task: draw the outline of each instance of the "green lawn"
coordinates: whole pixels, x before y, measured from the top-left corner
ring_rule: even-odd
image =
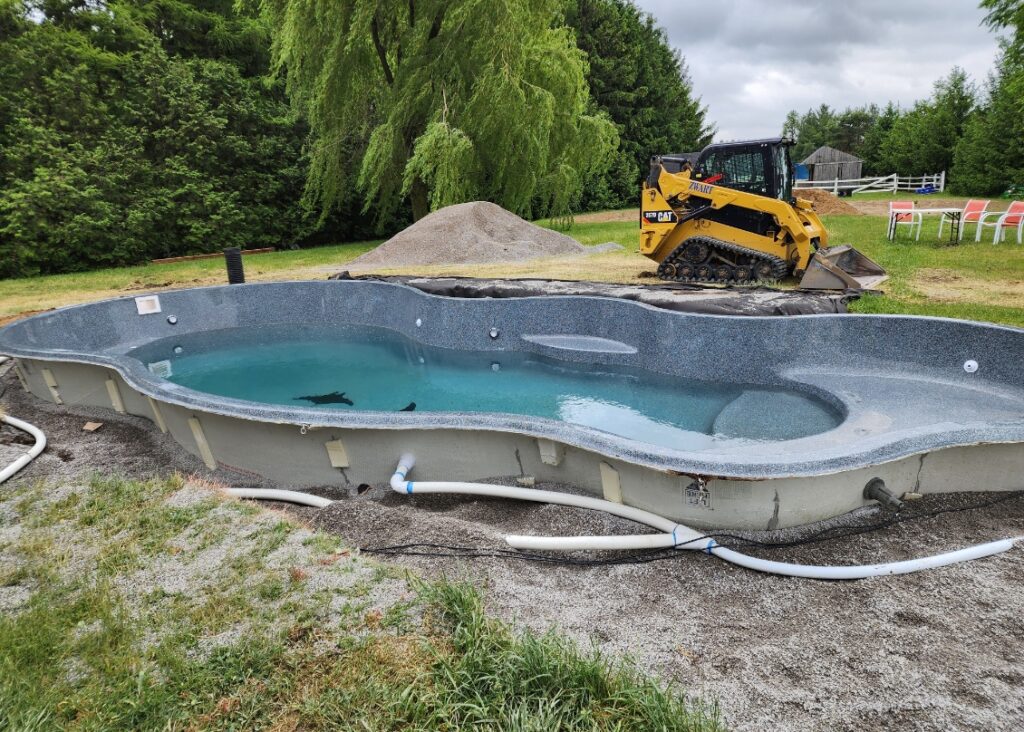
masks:
[[[896,243],[885,239],[885,216],[824,216],[833,244],[850,243],[887,269],[890,274],[883,296],[866,296],[852,306],[855,312],[920,314],[969,319],[1024,326],[1024,247],[1008,244],[974,243],[971,239],[953,247],[937,240],[938,217],[927,217],[920,241],[909,240],[904,230]],[[22,313],[104,298],[164,288],[217,284],[224,281],[224,267],[220,258],[163,265],[152,265],[15,280],[0,280],[0,320]],[[535,276],[569,279],[590,279],[621,282],[655,282],[650,274],[655,264],[637,253],[638,224],[630,215],[626,221],[578,222],[566,233],[589,245],[612,241],[623,244],[625,251],[600,254],[586,259],[537,260],[514,264],[436,266],[386,270],[381,273],[520,277]],[[246,257],[246,271],[248,280],[321,279],[374,246],[377,242],[361,242]],[[878,198],[889,194],[864,194]]]
[[[0,280],[0,319],[14,314],[165,287],[182,287],[221,283],[225,280],[223,259],[214,258],[157,265],[153,264],[78,273]],[[247,276],[253,280],[314,277],[320,273],[311,271],[328,263],[349,261],[371,249],[380,242],[373,241],[327,246],[295,251],[281,251],[245,257]]]
[[[992,245],[990,231],[987,240],[977,244],[968,236],[961,244],[951,245],[937,239],[938,217],[926,218],[919,241],[911,240],[903,228],[895,242],[886,240],[886,218],[871,216],[835,216],[824,218],[833,244],[850,243],[884,267],[891,277],[882,287],[885,295],[864,297],[851,306],[856,313],[898,313],[958,318],[1024,326],[1024,248],[1015,244]]]

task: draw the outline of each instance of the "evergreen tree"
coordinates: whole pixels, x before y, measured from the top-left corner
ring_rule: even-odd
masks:
[[[988,10],[985,21],[990,27],[996,30],[1013,30],[1013,35],[1008,39],[1008,43],[1004,49],[1004,55],[1009,56],[1011,60],[1015,64],[1023,60],[1024,48],[1024,2],[1020,0],[982,0],[980,4],[981,8]]]
[[[965,72],[958,67],[953,69],[947,77],[936,82],[931,99],[916,103],[913,109],[896,120],[882,147],[882,156],[893,166],[893,171],[903,175],[917,175],[951,170],[955,147],[963,134],[969,118],[976,104],[976,91]]]
[[[837,149],[847,152],[863,159],[864,155],[864,146],[869,132],[876,126],[880,115],[878,107],[874,104],[856,108],[848,108],[838,115],[836,131],[831,146]]]
[[[890,101],[884,109],[876,118],[873,124],[865,133],[858,155],[863,161],[862,172],[866,175],[875,175],[879,176],[891,174],[894,170],[893,166],[883,153],[883,146],[897,120],[901,117],[900,109]]]
[[[787,124],[793,126],[792,134],[796,144],[791,152],[793,160],[800,162],[818,148],[824,145],[832,146],[838,136],[839,124],[839,119],[835,112],[826,104],[821,104],[817,110],[810,110],[802,116],[798,115],[794,111],[787,114]]]
[[[141,262],[152,257],[216,250],[233,245],[278,245],[296,240],[311,230],[299,201],[304,173],[302,151],[303,128],[295,123],[279,89],[268,89],[260,78],[243,75],[245,65],[191,55],[187,59],[168,55],[129,1],[106,4],[44,0],[37,4],[3,0],[2,25],[8,31],[0,45],[0,276],[68,271]]]
[[[706,110],[694,94],[683,58],[670,45],[664,30],[657,26],[651,15],[642,12],[628,0],[578,0],[569,11],[566,22],[576,31],[577,43],[587,55],[590,67],[588,78],[589,89],[597,109],[607,113],[618,129],[619,145],[613,166],[607,173],[591,177],[586,183],[585,204],[592,209],[635,205],[641,181],[646,174],[651,155],[699,150],[711,141],[714,131],[706,119]]]
[[[1019,56],[1011,53],[1006,49],[998,62],[996,72],[989,78],[986,101],[968,123],[963,136],[956,147],[953,166],[950,178],[954,189],[969,195],[999,195],[1013,184],[1024,185],[1024,115],[1022,111],[1021,96],[1024,91],[1024,67]]]

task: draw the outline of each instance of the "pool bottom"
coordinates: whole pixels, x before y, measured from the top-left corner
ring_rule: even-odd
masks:
[[[262,476],[287,487],[346,486],[385,484],[400,453],[410,451],[417,455],[417,475],[428,480],[476,480],[497,476],[529,476],[538,480],[574,484],[597,496],[642,508],[698,528],[749,529],[785,528],[830,518],[871,503],[863,494],[866,483],[881,477],[893,493],[1018,490],[1024,473],[1024,452],[1018,443],[975,445],[941,449],[863,468],[810,477],[738,480],[709,475],[692,475],[654,469],[551,440],[513,433],[478,429],[415,429],[311,428],[231,417],[180,406],[144,395],[127,384],[116,371],[105,367],[67,362],[18,359],[18,371],[28,390],[40,399],[72,405],[102,407],[148,419],[212,469]]]
[[[471,351],[431,346],[382,327],[267,325],[187,333],[155,341],[126,353],[165,380],[205,394],[264,405],[315,406],[340,412],[493,414],[545,419],[588,428],[643,444],[696,452],[716,445],[790,440],[826,432],[840,425],[844,414],[825,401],[795,388],[695,380],[633,368],[566,361],[524,351]]]

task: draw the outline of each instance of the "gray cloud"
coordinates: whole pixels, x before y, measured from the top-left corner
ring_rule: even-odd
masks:
[[[838,109],[870,103],[882,105],[891,100],[906,108],[931,94],[933,83],[958,65],[982,85],[998,51],[997,37],[981,24],[984,14],[973,0],[848,0],[844,2],[796,0],[720,0],[703,4],[675,0],[636,0],[638,6],[653,15],[686,59],[697,95],[701,96],[719,130],[718,139],[752,138],[777,134],[789,109],[803,112],[824,102]]]

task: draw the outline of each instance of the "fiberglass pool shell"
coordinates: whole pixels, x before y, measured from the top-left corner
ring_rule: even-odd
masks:
[[[761,318],[695,315],[664,311],[629,301],[584,297],[461,300],[430,295],[402,285],[352,281],[313,281],[225,286],[159,293],[160,312],[140,315],[133,297],[64,308],[17,322],[0,331],[0,351],[28,362],[71,362],[101,366],[117,371],[129,387],[159,402],[245,420],[306,426],[384,430],[478,430],[545,438],[614,459],[661,471],[718,478],[755,479],[823,475],[856,469],[947,447],[1024,441],[1024,330],[948,319],[900,316],[824,315]],[[389,329],[429,346],[476,351],[521,351],[563,361],[639,369],[696,380],[800,391],[832,406],[838,416],[834,429],[789,440],[715,440],[694,450],[639,443],[592,427],[510,413],[365,411],[257,403],[197,392],[161,378],[127,353],[150,343],[182,334],[291,324],[372,326]]]

